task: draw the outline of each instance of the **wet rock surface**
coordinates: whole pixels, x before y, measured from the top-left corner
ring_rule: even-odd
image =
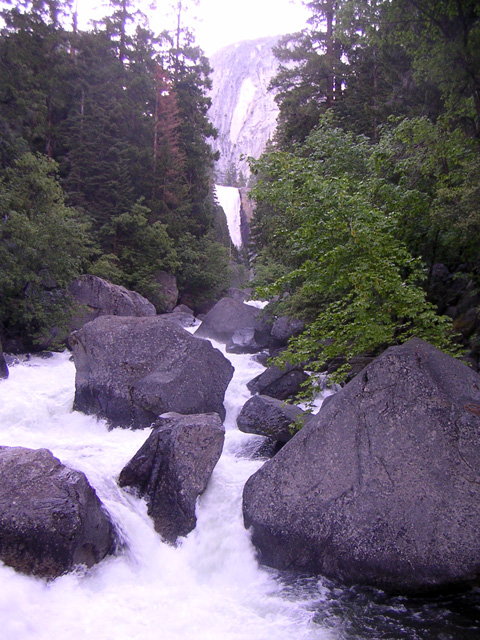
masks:
[[[141,496],[145,496],[148,504],[148,512],[154,521],[155,528],[165,540],[174,543],[178,537],[187,535],[196,526],[195,506],[197,497],[203,493],[222,451],[224,439],[224,429],[218,414],[182,416],[171,412],[160,417],[147,441],[124,468],[119,476],[119,484],[123,487],[127,486],[135,488]]]
[[[444,354],[422,340],[414,339],[403,345],[388,349],[340,391],[333,396],[314,418],[246,483],[244,494],[244,518],[263,562],[274,567],[314,572],[349,583],[361,583],[399,592],[424,592],[478,583],[480,546],[480,376],[460,362]]]
[[[53,578],[71,570],[78,565],[92,566],[114,550],[115,544],[115,535],[113,526],[99,499],[83,473],[71,469],[65,466],[46,449],[32,450],[19,447],[0,447],[0,558],[8,565],[21,572],[42,577]]]
[[[295,431],[309,415],[296,406],[287,404],[277,399],[261,395],[255,395],[246,402],[241,411],[237,419],[237,426],[241,431],[265,436],[279,442],[286,442],[292,438]]]

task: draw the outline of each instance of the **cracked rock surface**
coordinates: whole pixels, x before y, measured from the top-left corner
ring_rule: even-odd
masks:
[[[420,592],[479,582],[480,564],[480,376],[460,362],[417,338],[403,345],[388,349],[350,382],[271,460],[249,479],[244,490],[244,519],[263,562],[272,566],[318,573],[349,583],[362,583],[400,592]]]

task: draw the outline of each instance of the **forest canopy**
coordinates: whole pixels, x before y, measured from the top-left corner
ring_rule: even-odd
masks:
[[[2,259],[0,322],[4,335],[41,335],[56,307],[59,312],[65,301],[50,294],[84,271],[137,290],[161,305],[155,277],[160,270],[175,274],[185,300],[195,305],[216,296],[228,283],[228,239],[217,234],[218,206],[213,196],[212,171],[214,156],[208,141],[216,133],[207,117],[210,66],[183,19],[188,3],[174,3],[178,13],[175,32],[152,33],[135,0],[110,0],[105,16],[88,31],[79,30],[71,0],[27,0],[20,2],[2,2],[0,42],[0,178],[4,187],[0,201],[0,252]],[[199,277],[196,272],[200,262],[206,275]]]

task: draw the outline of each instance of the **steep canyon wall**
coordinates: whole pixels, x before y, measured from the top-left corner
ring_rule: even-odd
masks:
[[[267,88],[278,67],[278,62],[273,54],[272,48],[277,44],[279,37],[271,37],[237,43],[224,48],[213,55],[210,60],[213,69],[211,94],[212,104],[209,115],[219,134],[212,147],[221,153],[216,168],[216,180],[218,184],[232,186],[242,183],[242,177],[248,180],[249,172],[248,164],[242,156],[259,157],[275,130],[278,110],[273,93]]]

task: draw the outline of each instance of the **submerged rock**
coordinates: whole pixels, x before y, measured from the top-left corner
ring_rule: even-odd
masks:
[[[154,430],[141,448],[124,468],[119,476],[119,483],[121,487],[127,486],[136,488],[141,496],[146,496],[149,515],[153,518],[156,530],[168,541],[174,543],[178,537],[187,535],[196,526],[195,506],[197,497],[203,493],[214,468],[221,454],[224,440],[224,429],[218,414],[184,416],[174,413],[162,415],[154,426]]]
[[[108,419],[113,426],[140,428],[148,426],[161,414],[170,411],[186,414],[216,412],[223,418],[225,414],[223,403],[225,391],[233,374],[233,368],[229,361],[207,341],[195,338],[182,328],[162,316],[139,318],[112,316],[102,316],[72,334],[70,339],[76,368],[75,409]]]
[[[6,360],[3,353],[1,341],[0,344],[0,379],[3,379],[8,378],[9,372]]]
[[[8,565],[21,572],[42,577],[53,578],[71,570],[77,565],[92,566],[114,550],[115,542],[114,528],[98,497],[83,473],[71,469],[65,466],[46,449],[32,450],[19,447],[0,447],[0,558]]]
[[[480,575],[480,378],[477,373],[423,341],[415,339],[401,346],[388,349],[332,398],[277,455],[248,480],[244,492],[244,518],[262,562],[275,567],[315,572],[350,583],[365,583],[389,590],[418,592],[478,582]]]
[[[271,397],[262,395],[257,395],[251,397],[244,405],[237,419],[237,426],[241,431],[265,436],[279,442],[286,442],[293,437],[295,430],[295,426],[298,421],[303,422],[305,418],[310,416],[296,406],[287,404],[281,401]]]

